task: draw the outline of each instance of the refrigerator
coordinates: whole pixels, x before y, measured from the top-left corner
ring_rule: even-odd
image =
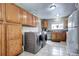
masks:
[[[68,26],[67,39],[67,51],[68,55],[72,56],[76,56],[79,55],[79,10],[74,11],[69,17],[68,20]]]

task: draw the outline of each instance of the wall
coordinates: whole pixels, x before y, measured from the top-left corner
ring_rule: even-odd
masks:
[[[64,20],[67,20],[67,18],[58,18],[56,19],[49,19],[48,22],[48,30],[52,30],[51,27],[52,23],[53,24],[63,23],[64,24]],[[64,26],[65,26],[66,25],[64,25]]]

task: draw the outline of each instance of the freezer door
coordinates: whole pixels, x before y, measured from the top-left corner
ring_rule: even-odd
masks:
[[[79,10],[78,10],[74,12],[72,17],[73,19],[73,27],[78,26],[79,26]]]
[[[71,14],[68,19],[68,28],[74,27],[73,26],[73,18]]]
[[[68,27],[72,27],[79,26],[79,10],[74,11],[69,17],[68,20]]]

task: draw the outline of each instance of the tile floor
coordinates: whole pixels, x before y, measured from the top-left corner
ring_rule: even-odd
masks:
[[[47,42],[44,48],[41,49],[37,54],[33,54],[25,51],[21,54],[19,55],[22,56],[67,56],[66,49],[66,43],[64,42],[57,42],[47,41]]]

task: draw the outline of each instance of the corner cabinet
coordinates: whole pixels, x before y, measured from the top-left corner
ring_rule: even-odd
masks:
[[[7,45],[7,54],[6,55],[10,56],[11,55],[12,56],[17,55],[22,52],[22,36],[21,29],[21,25],[17,24],[15,24],[9,23],[11,24],[6,24],[6,33]]]
[[[17,23],[21,23],[20,16],[20,12],[19,7],[15,6],[17,5],[6,3],[6,21],[9,22]]]
[[[5,18],[5,4],[1,3],[0,4],[0,21],[3,21]]]

